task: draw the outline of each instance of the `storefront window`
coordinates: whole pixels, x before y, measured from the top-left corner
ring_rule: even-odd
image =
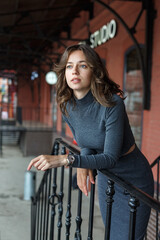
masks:
[[[17,86],[15,82],[11,79],[5,78],[0,78],[0,114],[1,120],[15,120],[16,116],[17,98]]]
[[[127,52],[125,58],[125,63],[124,84],[124,92],[126,97],[125,102],[126,108],[128,115],[130,123],[137,145],[141,148],[142,125],[143,113],[143,84],[142,73],[140,67],[139,61],[137,55],[136,49],[134,48],[133,48],[128,51]]]

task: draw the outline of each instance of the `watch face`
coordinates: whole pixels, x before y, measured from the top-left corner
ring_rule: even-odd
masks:
[[[75,159],[74,155],[70,154],[68,156],[69,164],[72,165],[75,160]]]
[[[46,82],[51,85],[56,84],[57,80],[57,76],[55,72],[51,71],[47,73],[45,77],[46,78]]]
[[[75,159],[76,158],[72,155],[69,155],[69,160],[74,161]]]

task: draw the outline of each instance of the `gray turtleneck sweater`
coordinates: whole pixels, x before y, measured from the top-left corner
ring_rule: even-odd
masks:
[[[112,107],[105,107],[99,104],[94,98],[90,90],[82,99],[75,99],[76,104],[75,107],[71,100],[67,105],[68,116],[64,115],[64,119],[68,124],[78,145],[81,149],[81,155],[75,155],[75,161],[73,167],[81,168],[100,169],[109,169],[114,167],[121,156],[126,153],[135,142],[129,123],[127,115],[125,110],[125,106],[123,101],[118,95],[113,95],[113,99],[116,103],[116,105]]]

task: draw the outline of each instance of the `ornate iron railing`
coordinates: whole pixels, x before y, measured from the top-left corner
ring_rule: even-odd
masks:
[[[32,198],[31,209],[31,240],[51,240],[55,239],[62,240],[66,239],[67,240],[72,239],[70,234],[71,228],[71,224],[72,214],[71,210],[72,188],[72,166],[67,169],[69,175],[68,176],[67,197],[65,202],[64,199],[64,191],[66,194],[66,188],[64,189],[64,183],[67,181],[64,178],[64,174],[66,170],[63,166],[60,168],[50,169],[45,172],[36,195]],[[125,181],[107,170],[102,171],[108,178],[108,187],[106,191],[107,212],[106,221],[106,225],[104,229],[104,240],[110,240],[110,227],[112,212],[112,207],[114,191],[114,183],[119,185],[130,193],[130,197],[129,201],[130,211],[129,240],[134,240],[136,215],[136,211],[140,201],[145,203],[157,212],[156,219],[156,240],[160,239],[159,238],[158,233],[158,214],[160,211],[160,202],[158,201],[159,191],[155,192],[157,193],[156,200],[144,192]],[[77,215],[75,219],[76,225],[74,232],[74,240],[82,240],[82,233],[81,229],[82,225],[82,192],[78,189],[77,204]],[[90,200],[90,204],[88,218],[88,235],[84,238],[88,240],[93,240],[93,230],[94,210],[95,190],[95,186],[93,183],[91,187]],[[60,150],[62,154],[66,154],[66,150],[75,154],[80,154],[78,149],[70,145],[64,140],[60,139],[56,139],[52,151],[52,155],[58,155]],[[159,169],[159,163],[160,157],[151,165],[155,166],[157,163]],[[64,202],[66,206],[66,210],[65,219],[64,218]],[[62,222],[65,222],[65,235],[64,232],[64,227],[62,226]],[[157,189],[159,189],[159,176],[158,181]],[[96,176],[96,170],[93,175]],[[55,225],[57,221],[57,229]],[[147,234],[145,238],[147,240]]]

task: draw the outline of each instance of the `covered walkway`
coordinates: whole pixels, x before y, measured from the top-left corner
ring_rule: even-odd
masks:
[[[30,201],[24,201],[23,198],[24,178],[24,174],[28,163],[31,157],[23,158],[22,154],[17,146],[3,146],[3,157],[0,157],[0,166],[1,164],[0,173],[0,180],[1,184],[0,193],[0,239],[5,240],[15,240],[22,239],[26,240],[30,239]]]
[[[12,122],[19,120],[21,133],[25,133],[24,128],[29,130],[26,135],[24,134],[20,145],[23,153],[17,145],[5,145],[0,135],[0,154],[2,145],[3,154],[0,158],[0,240],[30,240],[30,201],[24,201],[23,197],[24,189],[24,179],[26,168],[32,156],[26,149],[31,149],[30,143],[34,149],[34,154],[37,155],[36,149],[42,150],[42,146],[49,145],[53,130],[66,137],[72,139],[71,131],[64,123],[60,112],[55,101],[56,97],[55,86],[50,86],[46,80],[46,73],[52,72],[54,63],[59,61],[61,54],[68,45],[81,42],[92,43],[107,67],[110,75],[123,89],[129,100],[126,105],[137,142],[151,163],[160,153],[160,123],[160,110],[159,105],[160,97],[159,93],[160,87],[159,81],[160,71],[159,63],[160,39],[159,29],[160,25],[160,2],[151,0],[102,0],[83,0],[79,1],[71,0],[42,0],[38,1],[24,0],[0,1],[0,125],[0,132],[4,131],[16,130],[17,121],[14,126],[3,125],[6,120]],[[131,40],[121,23],[123,19],[127,25],[129,32],[137,41],[142,52],[145,51],[146,60],[145,65],[148,74],[146,80],[142,77],[143,68],[139,62],[135,48],[135,42]],[[96,235],[94,239],[103,239],[102,223],[99,211],[96,205],[94,231]],[[116,24],[117,30],[114,38],[107,39],[108,25],[113,19]],[[37,173],[37,188],[41,179],[42,173]],[[43,133],[43,142],[41,137],[37,130]],[[156,172],[153,168],[156,185]],[[47,127],[47,133],[45,138],[44,131]],[[26,139],[28,148],[24,148]],[[22,110],[21,115],[16,109]],[[41,145],[36,144],[40,141]],[[108,11],[111,7],[112,11]]]

